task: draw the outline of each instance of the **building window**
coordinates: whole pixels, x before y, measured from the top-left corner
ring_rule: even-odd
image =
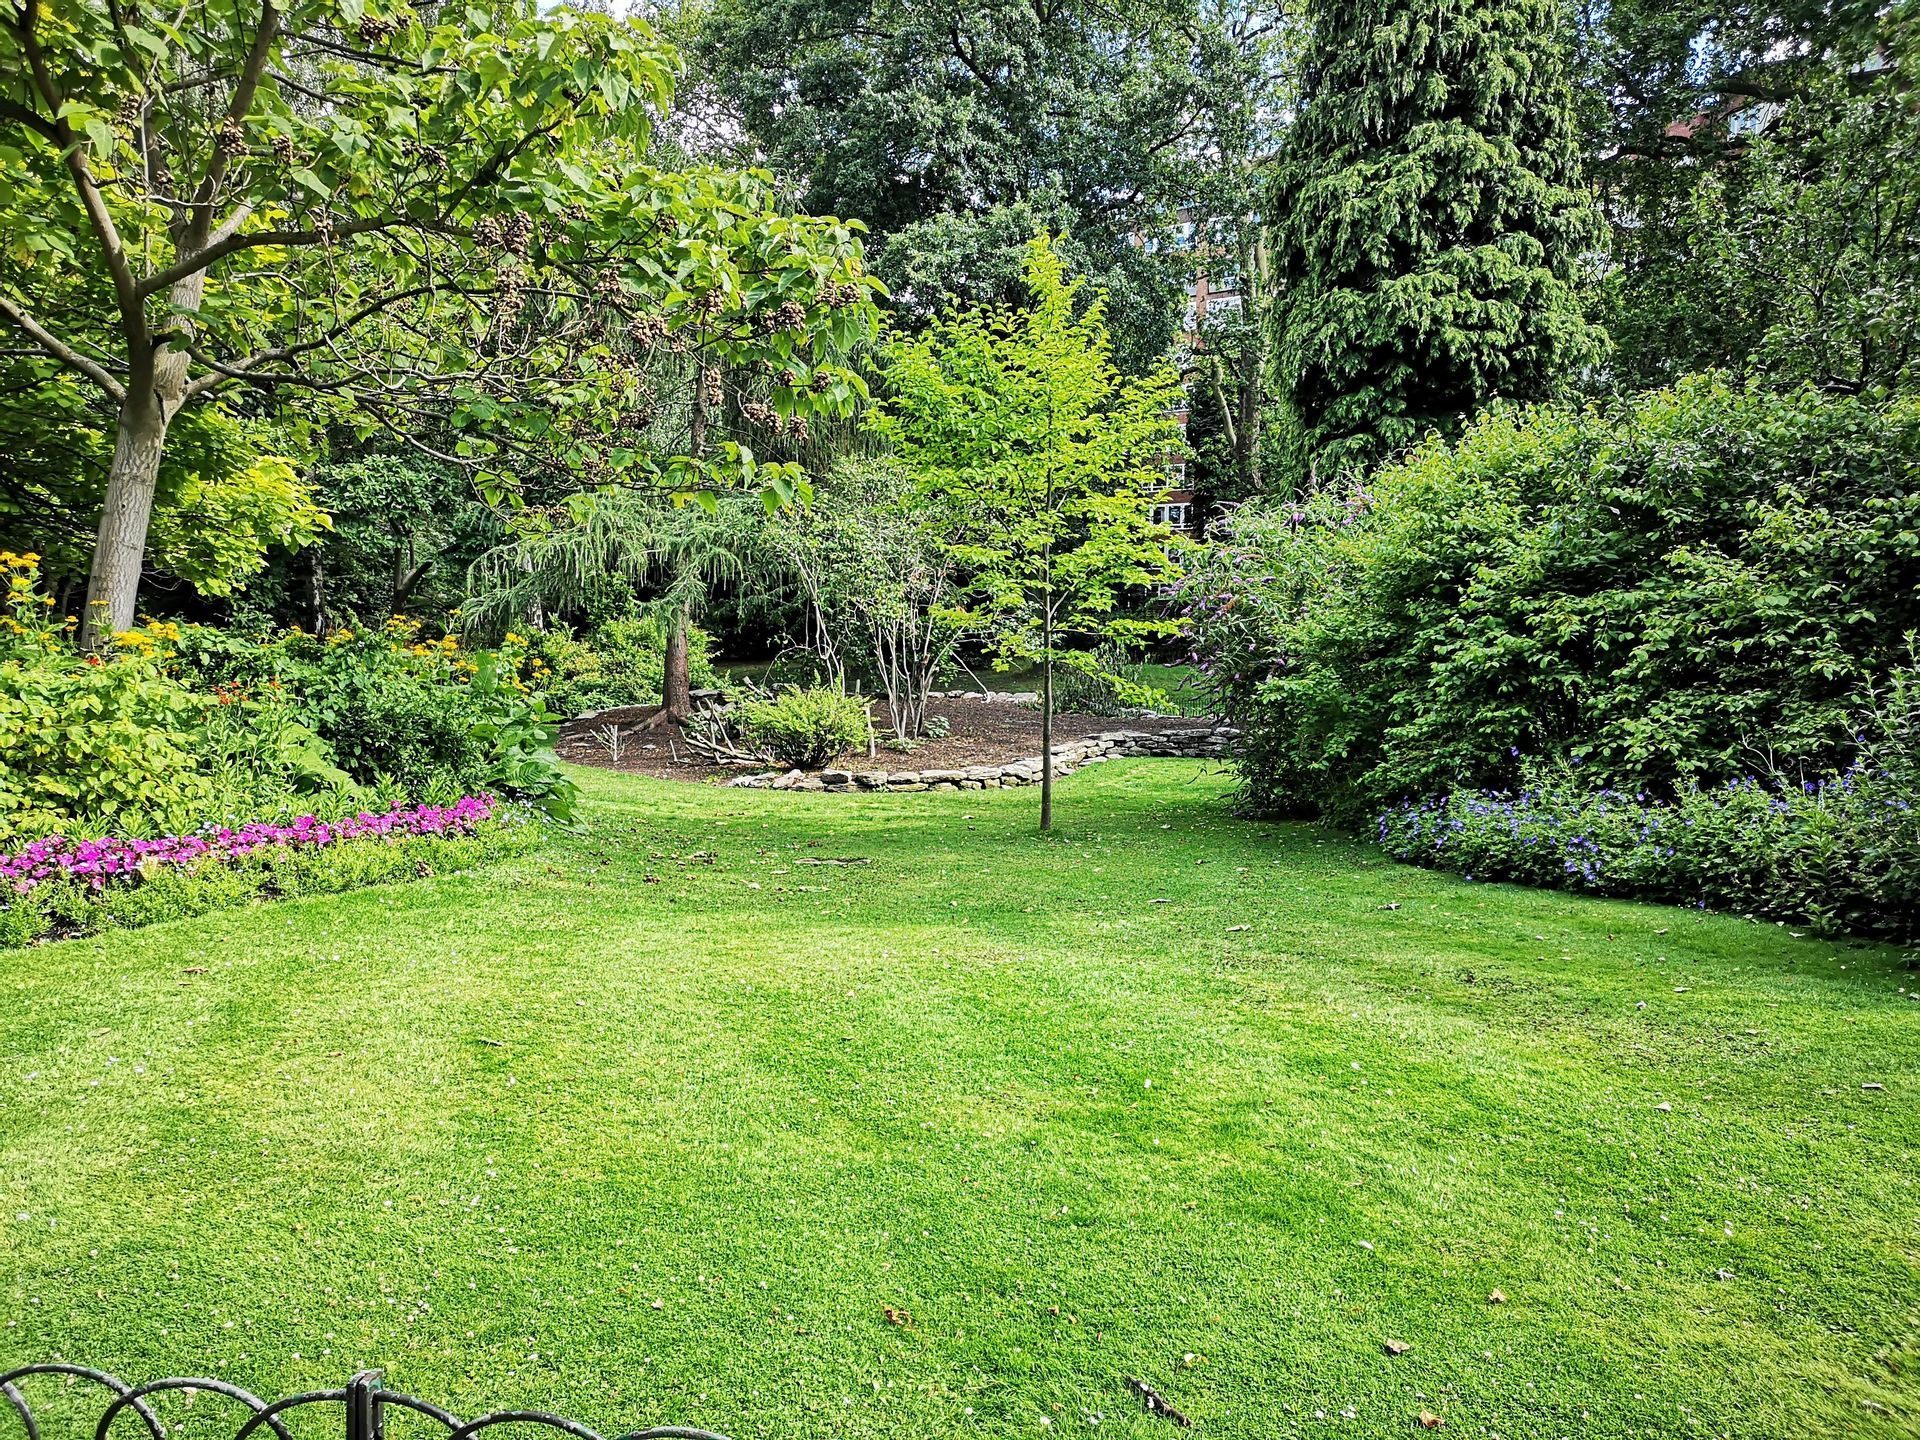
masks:
[[[1169,503],[1153,506],[1152,519],[1154,523],[1166,526],[1171,529],[1183,531],[1188,528],[1189,505],[1185,503]]]

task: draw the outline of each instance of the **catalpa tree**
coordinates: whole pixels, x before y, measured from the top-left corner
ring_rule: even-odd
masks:
[[[702,436],[699,417],[729,368],[760,371],[760,403],[779,425],[851,409],[859,383],[841,362],[874,325],[873,282],[863,274],[857,226],[782,213],[765,174],[657,169],[647,162],[648,134],[670,99],[679,61],[646,24],[525,1],[427,13],[355,0],[0,0],[0,334],[9,352],[76,373],[98,391],[116,434],[86,595],[85,643],[132,625],[158,474],[172,423],[188,406],[238,404],[251,392],[294,390],[472,466],[494,500],[526,464],[564,467],[595,484],[645,484],[687,491],[754,483],[780,498],[800,481],[796,465],[758,465],[749,445]],[[658,345],[692,361],[694,433],[677,454],[644,442],[655,397],[643,353]]]

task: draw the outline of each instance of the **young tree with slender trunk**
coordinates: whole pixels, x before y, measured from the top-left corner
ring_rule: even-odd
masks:
[[[1043,731],[1041,830],[1052,826],[1053,681],[1056,664],[1095,669],[1083,645],[1092,640],[1136,641],[1166,628],[1120,610],[1127,591],[1156,584],[1170,573],[1172,534],[1151,520],[1152,506],[1167,490],[1167,466],[1181,446],[1174,412],[1182,396],[1178,376],[1168,367],[1138,378],[1117,370],[1102,297],[1084,295],[1084,281],[1068,278],[1050,236],[1033,239],[1025,263],[1030,305],[946,313],[919,336],[893,336],[881,359],[884,388],[872,422],[916,479],[932,520],[968,582],[962,614],[985,635],[997,657],[1040,663]]]
[[[645,24],[520,0],[481,10],[425,12],[356,0],[216,0],[162,7],[149,0],[0,0],[0,335],[59,363],[93,384],[114,413],[115,441],[82,627],[89,645],[133,622],[160,462],[180,411],[247,390],[293,387],[328,396],[412,444],[451,434],[450,456],[490,472],[489,494],[504,494],[513,459],[688,487],[757,481],[786,493],[788,470],[756,467],[740,446],[674,464],[626,442],[632,412],[646,402],[617,337],[627,328],[670,336],[677,312],[735,309],[747,287],[770,306],[793,299],[803,317],[785,331],[800,362],[784,403],[800,409],[849,394],[850,376],[806,363],[815,340],[858,323],[810,325],[822,297],[862,283],[850,227],[780,213],[768,177],[717,171],[663,172],[645,163],[646,137],[670,96],[679,61]]]

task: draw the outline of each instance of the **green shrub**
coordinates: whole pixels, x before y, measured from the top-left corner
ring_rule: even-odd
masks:
[[[69,627],[47,621],[37,590],[37,557],[0,551],[0,576],[7,588],[0,600],[0,840],[49,833],[87,819],[135,831],[181,824],[211,795],[212,785],[195,749],[207,702],[164,672],[153,652],[168,627],[146,627],[125,637],[108,655],[82,656],[70,646]]]
[[[784,766],[816,770],[851,748],[865,745],[870,734],[866,700],[828,687],[788,688],[772,699],[746,701],[740,707],[740,730],[750,744]]]
[[[1844,774],[1799,779],[1776,772],[1710,787],[1686,786],[1670,800],[1594,786],[1575,766],[1541,770],[1518,792],[1457,791],[1443,798],[1394,806],[1378,818],[1378,839],[1394,857],[1483,879],[1505,879],[1613,895],[1690,903],[1908,940],[1920,939],[1920,668],[1898,670],[1860,734],[1861,754]]]
[[[1856,759],[1856,719],[1920,619],[1920,400],[1739,390],[1710,375],[1600,408],[1512,410],[1480,419],[1455,446],[1434,444],[1376,475],[1370,487],[1241,512],[1224,543],[1210,548],[1178,595],[1221,709],[1243,729],[1239,768],[1253,809],[1315,811],[1357,824],[1397,801],[1479,790],[1516,791],[1527,767],[1579,766],[1589,786],[1666,797],[1744,777],[1760,753],[1790,773],[1842,774]]]
[[[248,696],[285,695],[288,718],[310,730],[330,750],[334,761],[357,785],[380,785],[412,799],[435,790],[482,791],[531,800],[556,818],[570,817],[576,791],[550,753],[557,720],[526,675],[538,673],[525,637],[510,633],[500,650],[467,650],[454,635],[428,639],[417,622],[396,617],[378,630],[336,630],[323,639],[296,632],[249,642],[198,626],[185,629],[176,650],[179,667],[200,682]]]

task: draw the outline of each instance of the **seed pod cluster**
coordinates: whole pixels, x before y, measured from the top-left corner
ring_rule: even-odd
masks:
[[[805,323],[806,315],[804,307],[796,301],[788,300],[763,315],[764,328],[770,333],[777,331],[793,331],[801,329]]]
[[[637,344],[646,348],[650,348],[664,339],[667,333],[666,321],[657,315],[646,315],[633,318],[627,326],[628,335]]]
[[[356,34],[362,43],[370,46],[381,43],[395,35],[401,27],[398,18],[377,16],[370,13],[362,16],[356,27]]]
[[[296,147],[291,136],[284,134],[275,134],[271,139],[270,144],[275,157],[282,164],[290,165],[296,160]]]
[[[624,295],[625,286],[617,270],[610,266],[601,269],[594,280],[593,292],[602,299],[612,300]]]
[[[723,398],[723,383],[721,370],[717,367],[708,367],[702,370],[700,378],[700,396],[705,405],[718,405]]]
[[[694,297],[692,307],[697,314],[707,318],[717,317],[725,311],[728,302],[726,293],[722,288],[714,287]]]
[[[740,408],[742,417],[751,424],[776,431],[780,428],[780,417],[773,407],[765,402],[756,400],[743,403]]]
[[[495,318],[502,327],[510,326],[516,320],[524,305],[525,276],[517,266],[502,266],[497,275],[497,290],[493,304]]]
[[[232,155],[245,151],[247,141],[245,128],[239,119],[229,116],[222,121],[217,130],[216,145],[223,154]]]
[[[865,293],[862,287],[852,282],[831,282],[822,289],[820,296],[821,302],[830,309],[844,309],[860,302]]]

